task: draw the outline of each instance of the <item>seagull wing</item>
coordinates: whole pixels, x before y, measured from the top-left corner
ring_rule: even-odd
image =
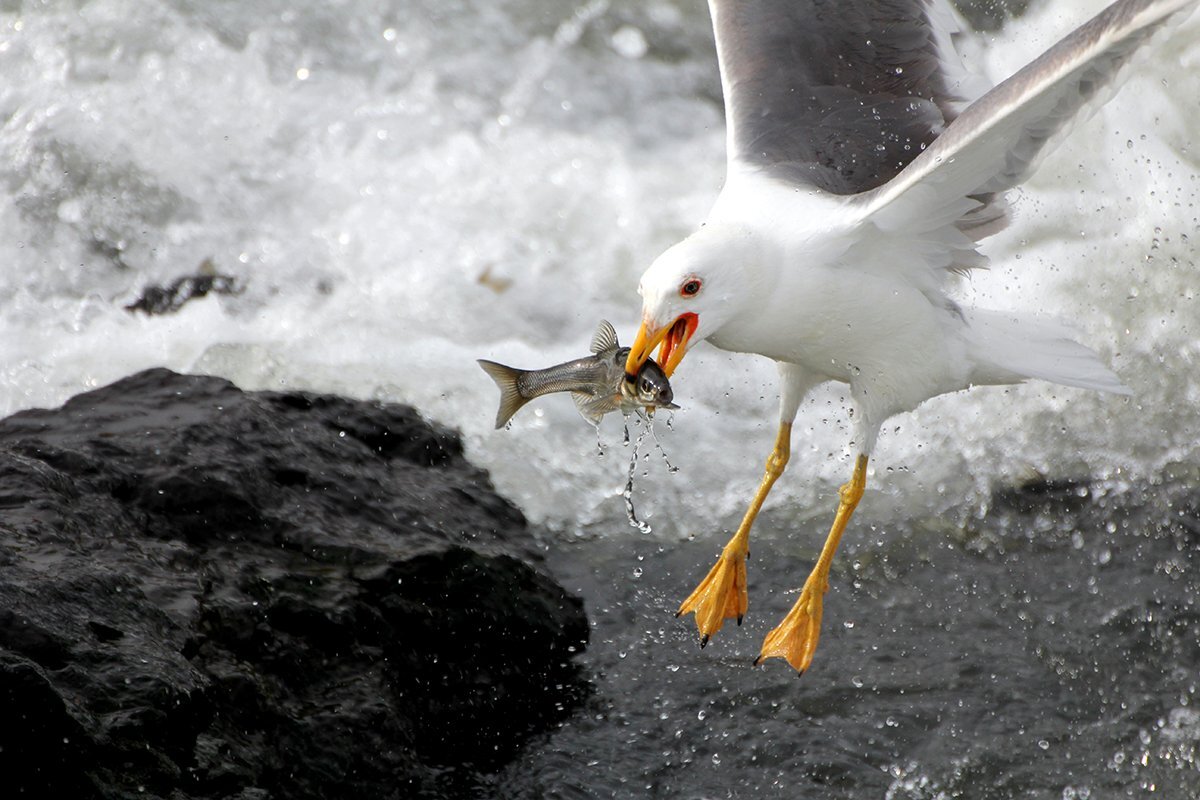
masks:
[[[1119,0],[964,110],[930,145],[888,183],[859,196],[866,217],[884,231],[928,232],[951,225],[975,241],[995,231],[978,199],[1015,187],[1031,174],[1038,162],[1081,112],[1094,111],[1114,93],[1120,72],[1135,51],[1177,11],[1194,8],[1197,0]],[[971,265],[944,263],[951,268]]]
[[[709,0],[725,98],[730,172],[746,168],[765,172],[773,178],[842,195],[862,193],[893,178],[933,141],[970,101],[989,88],[985,80],[967,71],[953,46],[961,31],[960,19],[944,0]]]

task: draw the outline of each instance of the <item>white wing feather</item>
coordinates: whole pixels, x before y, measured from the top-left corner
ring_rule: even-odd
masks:
[[[884,231],[930,232],[968,216],[980,206],[969,197],[1004,191],[1021,183],[1035,168],[1039,160],[1075,119],[1100,107],[1116,88],[1120,72],[1136,49],[1177,12],[1194,9],[1197,0],[1119,0],[967,108],[931,146],[887,184],[856,196],[866,218]],[[981,238],[992,230],[980,230],[972,238]],[[957,225],[970,233],[969,225]]]

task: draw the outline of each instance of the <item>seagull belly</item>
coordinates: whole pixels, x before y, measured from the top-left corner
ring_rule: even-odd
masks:
[[[932,303],[921,291],[900,281],[839,267],[801,270],[796,281],[784,286],[761,308],[732,320],[710,341],[722,349],[760,354],[779,361],[797,364],[820,376],[850,384],[859,403],[867,403],[879,418],[910,409],[936,394],[967,388],[969,365],[965,349],[962,320],[946,308]]]

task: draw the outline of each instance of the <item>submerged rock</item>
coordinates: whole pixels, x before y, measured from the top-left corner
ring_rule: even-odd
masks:
[[[145,287],[141,296],[136,301],[124,307],[127,311],[144,313],[148,315],[161,315],[175,312],[191,300],[205,297],[210,293],[220,295],[239,295],[243,288],[238,280],[232,276],[218,273],[210,260],[204,260],[197,273],[179,278],[165,286],[152,285]]]
[[[460,794],[476,770],[491,771],[510,759],[529,735],[556,725],[580,699],[585,687],[571,659],[585,647],[589,629],[580,602],[541,570],[530,530],[519,511],[494,493],[485,474],[465,461],[456,434],[425,422],[411,408],[302,393],[245,393],[223,380],[151,370],[73,399],[59,410],[22,412],[0,423],[0,770],[7,796],[394,798]]]

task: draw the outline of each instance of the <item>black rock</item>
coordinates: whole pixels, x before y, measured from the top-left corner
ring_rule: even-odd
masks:
[[[148,285],[137,300],[126,306],[125,310],[132,312],[142,312],[148,315],[161,315],[175,312],[190,300],[206,297],[209,293],[220,295],[236,295],[241,293],[242,287],[233,276],[216,273],[210,262],[205,261],[198,274],[181,277],[165,286]]]
[[[5,796],[57,797],[403,798],[470,794],[473,780],[510,760],[530,735],[554,727],[586,691],[572,656],[586,646],[588,628],[580,600],[564,591],[540,568],[532,533],[519,511],[494,493],[485,473],[465,461],[457,434],[423,421],[411,408],[302,393],[245,393],[223,380],[151,370],[71,400],[60,410],[22,412],[0,423],[0,769]]]
[[[974,30],[984,32],[997,31],[1003,28],[1009,19],[1020,18],[1027,10],[1031,0],[953,0],[954,5]]]

